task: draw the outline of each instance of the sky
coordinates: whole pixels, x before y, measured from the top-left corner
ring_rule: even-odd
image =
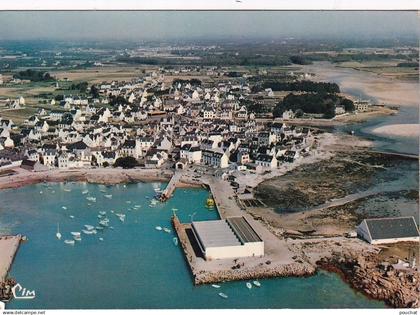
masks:
[[[0,39],[12,40],[33,39],[94,40],[146,40],[195,39],[248,38],[321,37],[325,38],[334,37],[394,37],[410,35],[420,35],[419,18],[416,12],[399,11],[387,12],[336,11],[331,12],[321,11],[236,11],[232,12],[224,11],[208,12],[198,11],[189,12],[181,11],[123,11],[111,12],[107,11],[61,12],[56,11],[30,12],[2,11],[0,15]]]

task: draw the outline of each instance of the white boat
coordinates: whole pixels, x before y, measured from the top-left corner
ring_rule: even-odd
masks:
[[[171,233],[171,230],[167,228],[163,228],[163,231],[167,233]]]
[[[214,284],[212,284],[212,287],[216,288],[220,288],[220,285]]]
[[[219,295],[219,296],[226,299],[229,297],[224,293],[221,292],[217,294]]]
[[[43,191],[38,192],[41,194],[43,194]]]
[[[72,215],[68,216],[72,219],[74,219],[74,216]]]
[[[77,241],[81,241],[82,240],[80,235],[78,236],[73,236],[74,240]]]
[[[97,217],[98,219],[102,219],[104,217],[102,215],[98,215]]]
[[[252,289],[252,284],[249,282],[247,282],[246,285],[248,289]]]
[[[111,194],[107,194],[103,196],[107,198],[109,199],[112,199],[112,195]]]
[[[152,205],[155,205],[159,202],[155,199],[152,199],[151,202]]]
[[[178,238],[176,237],[174,237],[173,240],[174,245],[177,246],[178,244]]]
[[[103,241],[104,240],[101,236],[99,239],[99,241]]]
[[[66,206],[62,206],[62,209],[67,210],[67,207]]]
[[[82,230],[83,233],[88,235],[95,234],[98,232],[95,230]]]
[[[124,222],[125,220],[126,215],[124,214],[116,214],[118,217],[120,221]]]
[[[83,193],[81,194],[86,194],[90,191],[87,190],[85,190],[81,192]]]
[[[110,229],[114,230],[114,227],[112,226],[110,226]]]
[[[86,199],[89,201],[96,202],[96,197],[87,197]]]
[[[59,223],[57,223],[57,231],[56,235],[57,239],[59,239],[60,240],[62,236],[59,230]]]
[[[100,225],[104,227],[108,227],[109,226],[108,221],[104,220],[102,220],[99,222],[99,226]]]
[[[94,226],[90,225],[84,225],[87,230],[93,230],[94,228]]]
[[[70,245],[74,245],[75,244],[75,240],[65,240],[64,243]]]
[[[260,287],[261,285],[261,283],[259,281],[255,280],[254,279],[253,283],[256,287]]]
[[[65,192],[71,192],[71,189],[64,189]]]
[[[100,226],[96,226],[95,229],[98,230],[104,230],[104,227]]]
[[[74,236],[79,236],[82,234],[79,232],[72,232],[70,233]]]
[[[155,229],[161,231],[162,229],[162,227],[160,226],[156,226]]]
[[[131,201],[126,201],[127,204],[131,204]]]
[[[103,216],[106,214],[106,211],[99,211],[99,214]]]

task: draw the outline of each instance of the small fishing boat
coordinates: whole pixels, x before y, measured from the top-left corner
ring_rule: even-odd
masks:
[[[109,211],[112,213],[114,213],[114,210]]]
[[[253,283],[256,287],[260,287],[261,285],[261,283],[259,281],[255,280],[254,279]]]
[[[99,239],[99,241],[103,241],[104,240],[101,236]]]
[[[43,194],[43,191],[38,192],[41,194]]]
[[[112,226],[110,226],[110,229],[114,230],[114,227]]]
[[[97,219],[102,219],[104,217],[101,215],[96,216],[99,218]]]
[[[65,240],[64,243],[70,245],[74,245],[75,244],[75,240]]]
[[[216,288],[220,288],[220,285],[214,284],[212,284],[212,287]]]
[[[74,236],[79,236],[82,234],[79,232],[72,232],[70,233]]]
[[[218,293],[219,296],[225,299],[229,298],[228,297],[225,293],[219,292],[221,293]]]
[[[165,227],[164,229],[163,227],[163,231],[167,233],[171,233],[171,230]]]
[[[95,234],[98,232],[95,230],[82,230],[83,233],[88,235]]]
[[[163,230],[162,229],[162,227],[160,226],[156,226],[155,229],[159,231]]]
[[[66,206],[62,206],[62,209],[67,210],[67,207]]]
[[[72,219],[76,218],[72,215],[68,216]]]
[[[207,207],[214,207],[215,203],[213,198],[212,197],[208,197],[206,203]]]
[[[94,202],[96,202],[96,197],[87,197],[86,199],[89,201]]]
[[[126,201],[127,204],[131,204],[131,201]]]
[[[252,289],[252,285],[249,281],[248,283],[247,281],[246,286],[248,289]]]
[[[112,195],[110,194],[106,194],[103,196],[109,199],[112,199]]]
[[[65,192],[71,192],[71,189],[64,189]]]
[[[110,221],[102,220],[99,222],[99,226],[100,225],[104,227],[108,227],[109,226],[108,222]]]
[[[85,190],[81,192],[83,193],[81,194],[86,194],[90,191],[87,190]]]
[[[125,221],[125,215],[121,215],[123,216],[119,216],[120,221],[123,222]]]
[[[60,240],[62,236],[59,230],[59,223],[57,223],[57,231],[56,235],[57,239],[59,239]]]
[[[106,211],[99,211],[99,214],[103,216],[106,215]]]
[[[176,237],[174,237],[173,240],[174,245],[177,246],[178,244],[178,238]]]
[[[104,227],[100,226],[96,226],[95,229],[98,230],[104,230]]]
[[[87,230],[93,230],[94,228],[94,226],[90,225],[84,225]]]

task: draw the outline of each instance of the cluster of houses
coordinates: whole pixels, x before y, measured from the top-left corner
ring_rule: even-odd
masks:
[[[191,164],[197,164],[218,168],[227,168],[263,170],[276,168],[282,163],[291,162],[307,154],[315,142],[312,131],[307,128],[289,126],[279,122],[259,122],[253,113],[248,111],[243,101],[249,99],[251,91],[249,84],[222,82],[206,87],[197,80],[174,80],[169,84],[165,82],[163,75],[153,72],[140,79],[129,82],[112,82],[98,85],[99,98],[91,98],[66,96],[60,101],[51,100],[52,110],[40,108],[36,115],[31,116],[22,125],[17,126],[9,119],[0,119],[0,169],[20,165],[32,170],[39,170],[49,168],[62,168],[107,167],[113,165],[118,158],[129,157],[135,158],[141,166],[148,168],[171,167],[184,168]]]

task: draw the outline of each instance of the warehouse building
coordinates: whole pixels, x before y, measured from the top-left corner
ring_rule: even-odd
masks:
[[[357,228],[357,235],[371,244],[382,244],[409,241],[413,241],[417,242],[420,241],[420,237],[418,228],[413,216],[409,217],[380,218],[363,220]]]
[[[231,217],[224,220],[201,221],[192,223],[192,230],[203,256],[206,260],[223,259],[245,257],[260,256],[264,256],[264,243],[262,240],[244,217]]]

